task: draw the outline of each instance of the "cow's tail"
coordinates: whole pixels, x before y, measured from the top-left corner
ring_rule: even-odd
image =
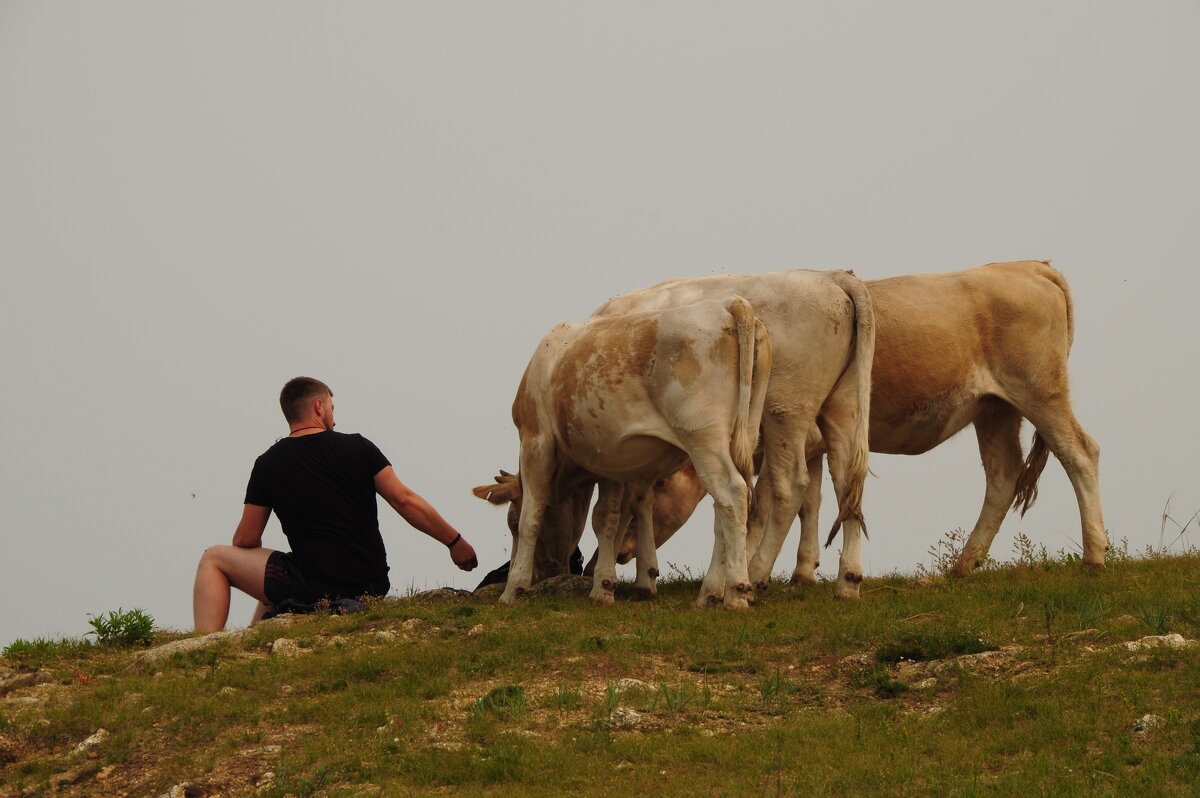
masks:
[[[845,519],[852,518],[859,520],[865,535],[866,528],[862,512],[862,497],[868,469],[871,380],[876,335],[873,303],[864,283],[848,271],[832,272],[836,284],[850,297],[854,307],[855,327],[852,357],[838,381],[856,386],[855,420],[851,432],[852,446],[842,493],[838,498],[839,512],[825,544],[830,546]]]
[[[1035,430],[1033,435],[1031,449],[1018,476],[1012,509],[1017,510],[1023,516],[1034,503],[1038,494],[1038,483],[1042,472],[1048,460],[1049,450],[1043,437]],[[1043,278],[1054,284],[1061,292],[1064,300],[1067,335],[1067,355],[1073,343],[1075,325],[1073,299],[1065,277],[1047,261],[1035,261],[1037,273]]]
[[[754,456],[758,440],[772,355],[769,335],[765,326],[755,315],[749,302],[739,295],[726,301],[726,308],[735,321],[738,347],[738,380],[737,399],[730,450],[733,461],[748,486],[752,486],[754,467]]]
[[[1033,437],[1031,450],[1025,461],[1024,466],[1017,480],[1015,497],[1012,505],[1012,509],[1018,509],[1022,517],[1036,500],[1038,493],[1038,482],[1041,474],[1048,460],[1049,450],[1043,437],[1035,430]]]

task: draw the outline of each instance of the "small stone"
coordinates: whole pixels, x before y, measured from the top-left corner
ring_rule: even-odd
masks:
[[[424,626],[424,622],[422,620],[415,618],[404,621],[401,625],[402,630],[407,633],[414,633],[420,630]]]
[[[101,744],[110,734],[107,730],[101,728],[76,746],[71,753],[74,755],[81,755],[87,753]]]
[[[225,696],[230,696],[235,695],[239,692],[236,687],[229,686],[225,686],[218,691],[218,695]]]
[[[397,637],[393,632],[384,630],[385,631],[377,631],[374,636],[377,641],[384,642],[396,641]]]
[[[1134,722],[1132,726],[1134,734],[1144,735],[1155,728],[1165,723],[1165,718],[1154,714],[1147,714]]]
[[[580,575],[559,575],[550,577],[531,586],[528,592],[529,595],[544,594],[563,596],[587,597],[591,592],[594,582],[593,578]]]
[[[271,645],[271,654],[279,656],[294,656],[300,653],[300,648],[294,641],[288,638],[277,638]]]
[[[484,626],[482,624],[478,624],[468,630],[467,635],[469,637],[475,637],[479,636],[483,634],[485,630]]]
[[[1144,651],[1159,646],[1163,646],[1174,649],[1184,648],[1195,645],[1196,641],[1188,640],[1178,633],[1172,633],[1164,635],[1144,637],[1136,641],[1129,641],[1122,644],[1128,651]]]
[[[624,707],[617,707],[612,712],[610,716],[610,721],[614,729],[630,729],[635,727],[641,723],[642,719],[642,715],[634,710]]]
[[[639,680],[631,678],[623,678],[617,682],[616,686],[617,692],[623,692],[639,690],[653,691],[652,686]]]
[[[238,755],[246,757],[280,756],[282,749],[280,745],[268,745],[240,751]]]

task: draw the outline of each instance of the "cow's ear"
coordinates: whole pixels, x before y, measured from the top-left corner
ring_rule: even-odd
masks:
[[[521,487],[519,476],[503,473],[495,478],[496,484],[478,486],[472,489],[472,493],[477,497],[498,505],[508,503],[520,499],[521,495]]]

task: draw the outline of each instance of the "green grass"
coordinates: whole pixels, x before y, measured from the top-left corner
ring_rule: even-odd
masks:
[[[160,794],[185,781],[228,794],[352,795],[368,785],[387,795],[543,796],[642,793],[709,795],[1150,795],[1189,794],[1200,778],[1200,647],[1127,652],[1119,643],[1169,631],[1200,639],[1200,557],[1121,557],[1094,574],[1067,559],[1026,552],[1014,565],[992,565],[964,580],[933,574],[868,579],[858,603],[835,602],[830,584],[794,589],[775,583],[750,612],[694,611],[695,580],[665,580],[656,603],[620,601],[610,609],[562,596],[535,596],[515,606],[380,604],[352,616],[319,616],[257,628],[239,642],[145,666],[134,665],[131,650],[72,641],[19,641],[4,651],[5,666],[50,671],[54,681],[44,702],[3,708],[0,735],[15,742],[20,755],[0,766],[0,784],[48,795],[52,777],[73,767],[72,748],[101,726],[111,733],[95,753],[109,774],[60,789],[60,794]],[[609,718],[618,706],[643,714],[636,728],[616,728]],[[268,653],[279,636],[296,640],[301,650],[289,658]],[[1154,729],[1136,733],[1132,724],[1147,713],[1164,718]],[[282,749],[257,764],[248,752],[266,746]],[[638,679],[644,687],[617,688],[624,678]],[[181,636],[158,631],[156,643]],[[270,769],[275,782],[255,784]]]

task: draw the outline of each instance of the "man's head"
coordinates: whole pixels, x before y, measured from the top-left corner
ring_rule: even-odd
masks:
[[[319,380],[308,377],[297,377],[287,381],[280,394],[280,406],[289,426],[302,421],[306,421],[324,426],[326,430],[332,430],[335,425],[333,414],[332,392],[326,384]]]

